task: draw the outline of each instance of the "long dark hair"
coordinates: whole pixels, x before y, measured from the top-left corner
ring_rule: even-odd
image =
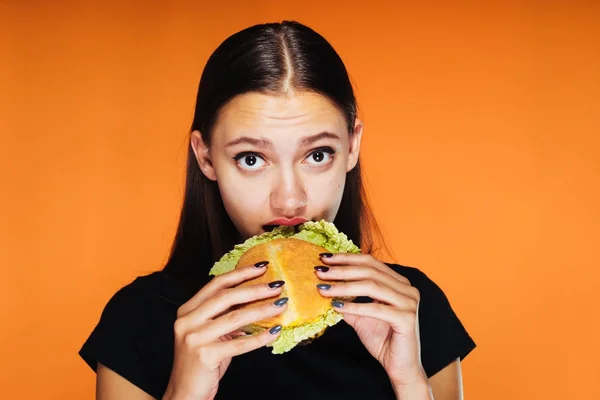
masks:
[[[216,49],[207,62],[200,81],[191,131],[199,130],[206,145],[210,145],[212,128],[221,108],[235,96],[248,92],[277,93],[287,89],[287,85],[295,90],[311,91],[328,97],[345,115],[349,134],[353,133],[358,110],[353,89],[346,69],[340,57],[326,39],[310,28],[294,21],[285,21],[281,23],[271,23],[252,26],[230,36]],[[188,147],[185,193],[179,223],[169,259],[163,270],[183,283],[191,290],[198,290],[208,279],[208,271],[212,264],[239,241],[239,235],[224,207],[217,184],[206,178],[199,168],[191,145]],[[373,251],[374,235],[380,234],[366,199],[360,162],[347,174],[344,191],[339,211],[334,221],[335,225],[366,252]]]

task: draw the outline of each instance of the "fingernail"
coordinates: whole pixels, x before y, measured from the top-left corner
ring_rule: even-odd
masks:
[[[313,268],[317,271],[321,272],[325,272],[329,271],[329,267],[323,266],[316,266]]]
[[[282,328],[282,326],[280,325],[278,325],[271,328],[270,327],[269,333],[273,335],[274,335],[280,332]]]
[[[318,289],[324,290],[328,290],[330,289],[332,285],[330,284],[318,284],[316,285]]]
[[[342,308],[344,306],[344,302],[336,301],[332,301],[331,304],[333,307],[338,308]]]
[[[274,304],[276,307],[280,307],[287,303],[289,299],[286,296],[275,301]]]
[[[278,280],[280,281],[274,281],[268,284],[269,287],[273,289],[282,287],[285,283],[283,280]]]
[[[329,258],[333,256],[333,254],[331,253],[323,253],[319,254],[320,257],[325,258]]]
[[[266,266],[270,262],[266,261],[260,261],[262,262],[258,262],[254,264],[254,267],[257,268],[261,268]]]

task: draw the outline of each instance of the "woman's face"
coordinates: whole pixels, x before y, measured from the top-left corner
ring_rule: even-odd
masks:
[[[340,206],[346,175],[357,163],[362,131],[362,126],[357,120],[352,137],[348,133],[345,118],[341,111],[324,96],[307,91],[281,95],[252,93],[237,96],[222,108],[213,130],[210,148],[206,147],[197,131],[192,134],[192,143],[200,168],[208,178],[217,182],[226,210],[243,239],[268,231],[271,225],[285,224],[294,225],[307,220],[321,220],[333,221]]]

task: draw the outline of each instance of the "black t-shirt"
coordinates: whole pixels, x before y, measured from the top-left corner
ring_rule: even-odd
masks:
[[[379,362],[370,355],[359,340],[354,330],[342,320],[309,345],[297,346],[289,352],[279,355],[271,355],[271,349],[266,347],[235,357],[220,383],[216,399],[229,399],[252,398],[252,393],[259,393],[264,396],[306,400],[364,398],[382,400],[395,398],[389,379]],[[173,279],[160,271],[138,278],[118,291],[107,304],[97,325],[78,353],[94,371],[98,361],[157,399],[161,399],[168,384],[173,361],[174,341],[173,327],[178,307],[190,298]],[[418,269],[392,264],[387,265],[404,276],[421,292],[419,314],[422,364],[429,378],[457,358],[463,358],[475,348],[475,344],[452,309],[446,296],[437,285]]]

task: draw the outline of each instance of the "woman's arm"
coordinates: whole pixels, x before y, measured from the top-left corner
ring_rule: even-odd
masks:
[[[437,400],[463,400],[463,391],[461,367],[460,360],[457,359],[440,371],[428,379],[432,390],[434,399]]]
[[[155,399],[127,380],[98,362],[97,370],[96,391],[96,400],[118,400],[122,399],[133,400],[155,400]]]
[[[423,399],[446,400],[463,400],[463,396],[460,359],[457,359],[430,378],[427,383],[420,384],[416,383],[413,385],[394,388],[397,398],[401,400],[407,399]]]

